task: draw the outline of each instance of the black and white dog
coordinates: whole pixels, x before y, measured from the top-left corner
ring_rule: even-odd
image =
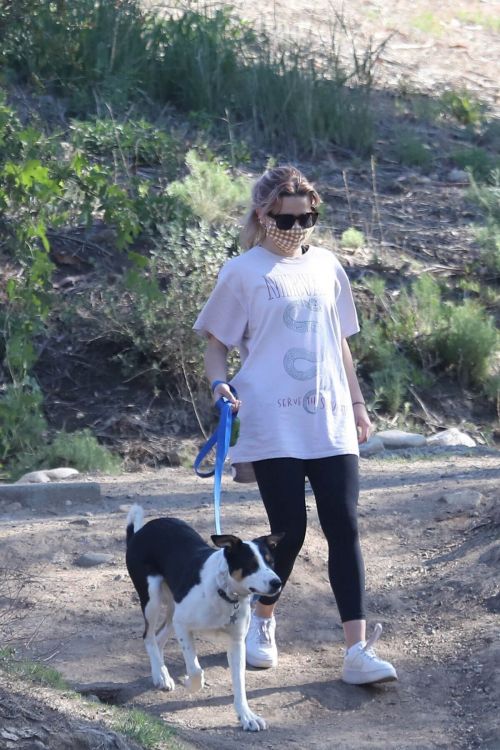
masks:
[[[163,652],[171,623],[183,652],[187,673],[185,684],[192,693],[204,686],[204,675],[196,654],[193,633],[197,631],[218,631],[229,638],[227,653],[232,677],[235,710],[244,730],[257,731],[267,728],[265,721],[251,711],[247,703],[245,687],[245,641],[250,619],[250,600],[253,594],[274,595],[281,590],[281,581],[273,571],[273,552],[283,535],[277,534],[260,537],[247,543],[232,535],[212,535],[212,540],[219,549],[213,549],[185,522],[172,518],[159,518],[144,524],[144,513],[140,506],[134,504],[127,517],[127,568],[138,594],[145,621],[144,641],[151,665],[153,683],[156,687],[173,691],[175,684],[164,662]],[[166,605],[166,619],[160,624],[162,604]]]

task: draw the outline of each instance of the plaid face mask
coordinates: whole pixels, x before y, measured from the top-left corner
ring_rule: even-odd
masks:
[[[313,228],[304,229],[296,225],[288,230],[281,230],[276,227],[275,221],[268,217],[264,225],[266,230],[266,237],[273,241],[277,248],[284,253],[290,253],[305,242],[312,234]]]

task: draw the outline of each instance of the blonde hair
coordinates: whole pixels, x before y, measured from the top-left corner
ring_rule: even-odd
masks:
[[[315,188],[299,170],[290,165],[284,165],[267,170],[255,183],[252,190],[252,202],[251,207],[247,215],[240,234],[241,243],[244,249],[249,249],[265,238],[265,230],[258,218],[256,209],[261,208],[266,214],[274,208],[280,209],[281,197],[296,195],[306,195],[310,197],[312,207],[317,208],[321,202],[321,198]]]

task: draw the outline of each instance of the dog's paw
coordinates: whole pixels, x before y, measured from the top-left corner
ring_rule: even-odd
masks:
[[[245,712],[240,714],[239,717],[242,727],[244,731],[258,731],[265,730],[267,727],[265,720],[261,717],[255,714],[250,711]]]
[[[200,672],[195,673],[184,678],[184,683],[187,689],[190,693],[194,693],[199,691],[199,690],[203,689],[205,683],[204,678],[204,673],[201,669]]]
[[[153,683],[157,688],[168,691],[173,691],[175,688],[175,682],[171,677],[168,671],[167,667],[163,666],[158,673],[153,675]]]

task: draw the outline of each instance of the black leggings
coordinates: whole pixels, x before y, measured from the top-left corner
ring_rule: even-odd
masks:
[[[349,454],[317,459],[274,458],[253,462],[256,478],[269,520],[272,533],[285,532],[285,536],[276,549],[275,568],[283,583],[287,582],[305,538],[307,518],[305,503],[305,479],[308,478],[315,496],[319,520],[329,548],[328,568],[330,581],[342,622],[365,619],[364,594],[364,566],[358,537],[357,506],[359,487],[357,456]],[[272,597],[260,597],[259,601],[266,605],[275,603],[280,595]]]

